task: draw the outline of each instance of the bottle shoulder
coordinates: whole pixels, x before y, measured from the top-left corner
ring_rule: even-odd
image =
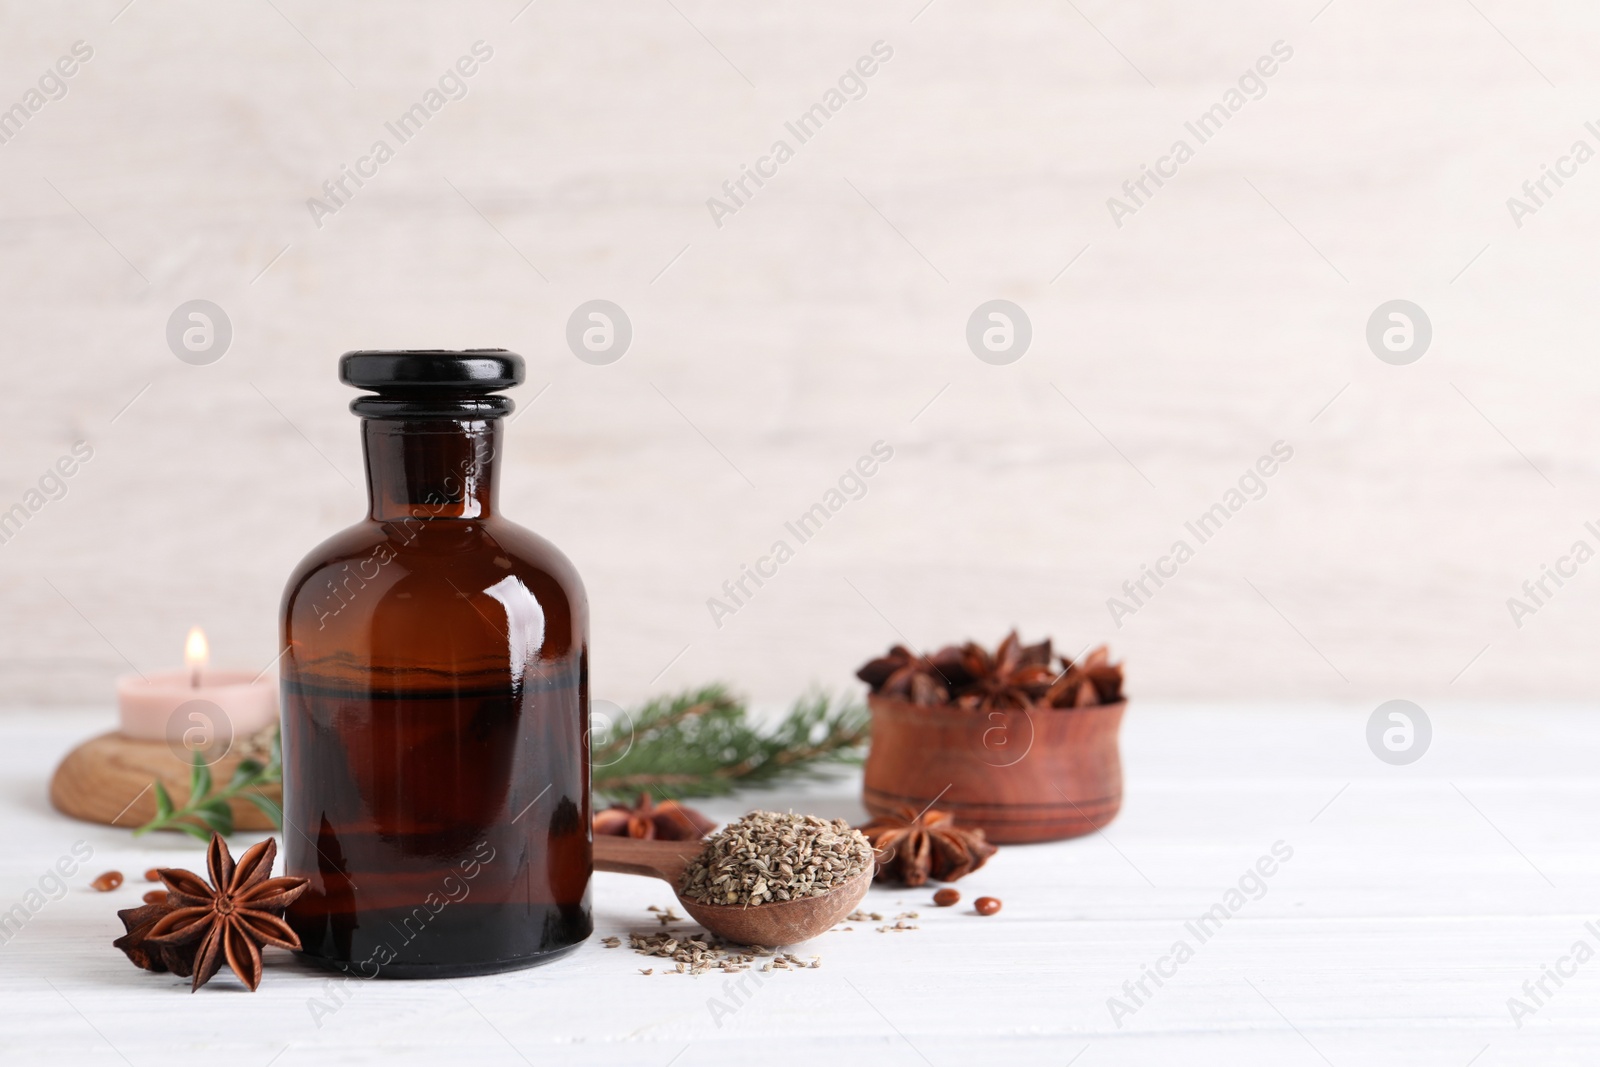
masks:
[[[580,602],[586,598],[583,583],[570,559],[552,543],[537,533],[508,520],[492,517],[488,519],[442,519],[389,521],[363,520],[332,535],[307,552],[291,572],[284,589],[286,602],[313,580],[352,565],[372,560],[366,569],[396,562],[404,572],[449,571],[459,578],[470,578],[483,564],[500,571],[484,570],[481,576],[492,583],[509,572],[538,582]]]
[[[505,556],[515,564],[518,571],[530,568],[550,576],[570,598],[586,602],[585,588],[575,566],[564,552],[543,536],[519,524],[495,516],[483,523],[486,535],[502,548]]]
[[[291,573],[280,604],[284,641],[294,647],[380,663],[422,659],[443,662],[485,658],[502,662],[508,643],[514,660],[563,658],[587,645],[588,609],[584,587],[573,564],[551,542],[514,523],[494,517],[486,519],[426,519],[389,522],[365,520],[339,532],[312,549]]]

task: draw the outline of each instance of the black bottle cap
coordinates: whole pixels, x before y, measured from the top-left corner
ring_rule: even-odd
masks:
[[[351,405],[352,413],[369,418],[496,418],[508,414],[515,407],[509,398],[491,395],[522,383],[526,377],[523,357],[501,348],[457,351],[422,350],[410,351],[354,351],[345,353],[339,361],[339,377],[343,383],[378,394],[356,398]]]

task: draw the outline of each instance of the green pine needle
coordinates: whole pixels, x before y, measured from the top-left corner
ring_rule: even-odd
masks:
[[[747,721],[745,703],[717,684],[651,700],[631,714],[631,722],[618,723],[592,750],[592,786],[596,794],[627,801],[647,792],[658,799],[725,795],[745,786],[770,786],[787,779],[815,775],[837,765],[859,762],[858,748],[867,736],[869,718],[863,705],[847,701],[836,705],[825,693],[813,692],[798,699],[784,719],[766,730]]]

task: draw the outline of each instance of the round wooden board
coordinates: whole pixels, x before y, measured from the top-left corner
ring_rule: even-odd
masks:
[[[50,788],[50,801],[60,812],[86,821],[129,828],[137,827],[155,818],[156,806],[151,783],[159,777],[176,805],[182,806],[188,799],[191,768],[162,741],[131,740],[114,731],[90,739],[69,752],[55,771]],[[237,830],[275,830],[266,815],[244,799],[234,799],[231,804]],[[226,783],[240,760],[238,756],[230,754],[210,767],[214,780]],[[264,786],[260,791],[281,806],[281,786]]]

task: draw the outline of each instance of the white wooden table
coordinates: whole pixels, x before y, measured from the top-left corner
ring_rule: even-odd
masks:
[[[832,933],[796,951],[824,956],[821,969],[775,975],[741,1003],[729,994],[727,976],[641,976],[654,961],[598,944],[598,936],[655,928],[646,906],[672,900],[660,883],[602,874],[593,886],[597,937],[569,959],[532,971],[449,982],[365,982],[318,1025],[311,1009],[327,978],[275,952],[256,996],[225,975],[192,997],[179,979],[137,971],[109,946],[120,930],[113,911],[137,903],[147,866],[200,863],[199,847],[177,836],[135,842],[126,832],[76,824],[49,809],[44,789],[55,760],[76,739],[102,726],[105,713],[8,715],[0,726],[0,910],[9,909],[79,839],[95,849],[87,868],[0,948],[0,1061],[30,1064],[224,1062],[235,1065],[322,1063],[747,1063],[1018,1064],[1479,1065],[1600,1062],[1600,959],[1562,962],[1579,940],[1599,950],[1600,720],[1590,708],[1432,708],[1433,747],[1409,768],[1384,765],[1365,746],[1366,706],[1134,706],[1125,725],[1126,807],[1104,834],[1056,845],[1004,848],[984,870],[959,884],[967,901],[984,892],[1005,899],[997,917],[929,907],[929,890],[873,889],[866,906],[887,915],[918,910],[917,931]],[[860,817],[853,776],[829,784],[703,805],[720,818],[757,804]],[[1220,902],[1278,841],[1293,854],[1202,943],[1187,925]],[[1133,1002],[1122,988],[1162,960],[1163,984]],[[111,895],[88,890],[88,879],[111,867],[132,877]],[[1516,1025],[1507,1002],[1515,996],[1534,1009]],[[1180,964],[1168,954],[1181,939],[1193,950]],[[1114,1020],[1109,997],[1136,1009]],[[1572,973],[1558,985],[1543,974],[1555,966]],[[1539,1004],[1523,988],[1543,979]]]

